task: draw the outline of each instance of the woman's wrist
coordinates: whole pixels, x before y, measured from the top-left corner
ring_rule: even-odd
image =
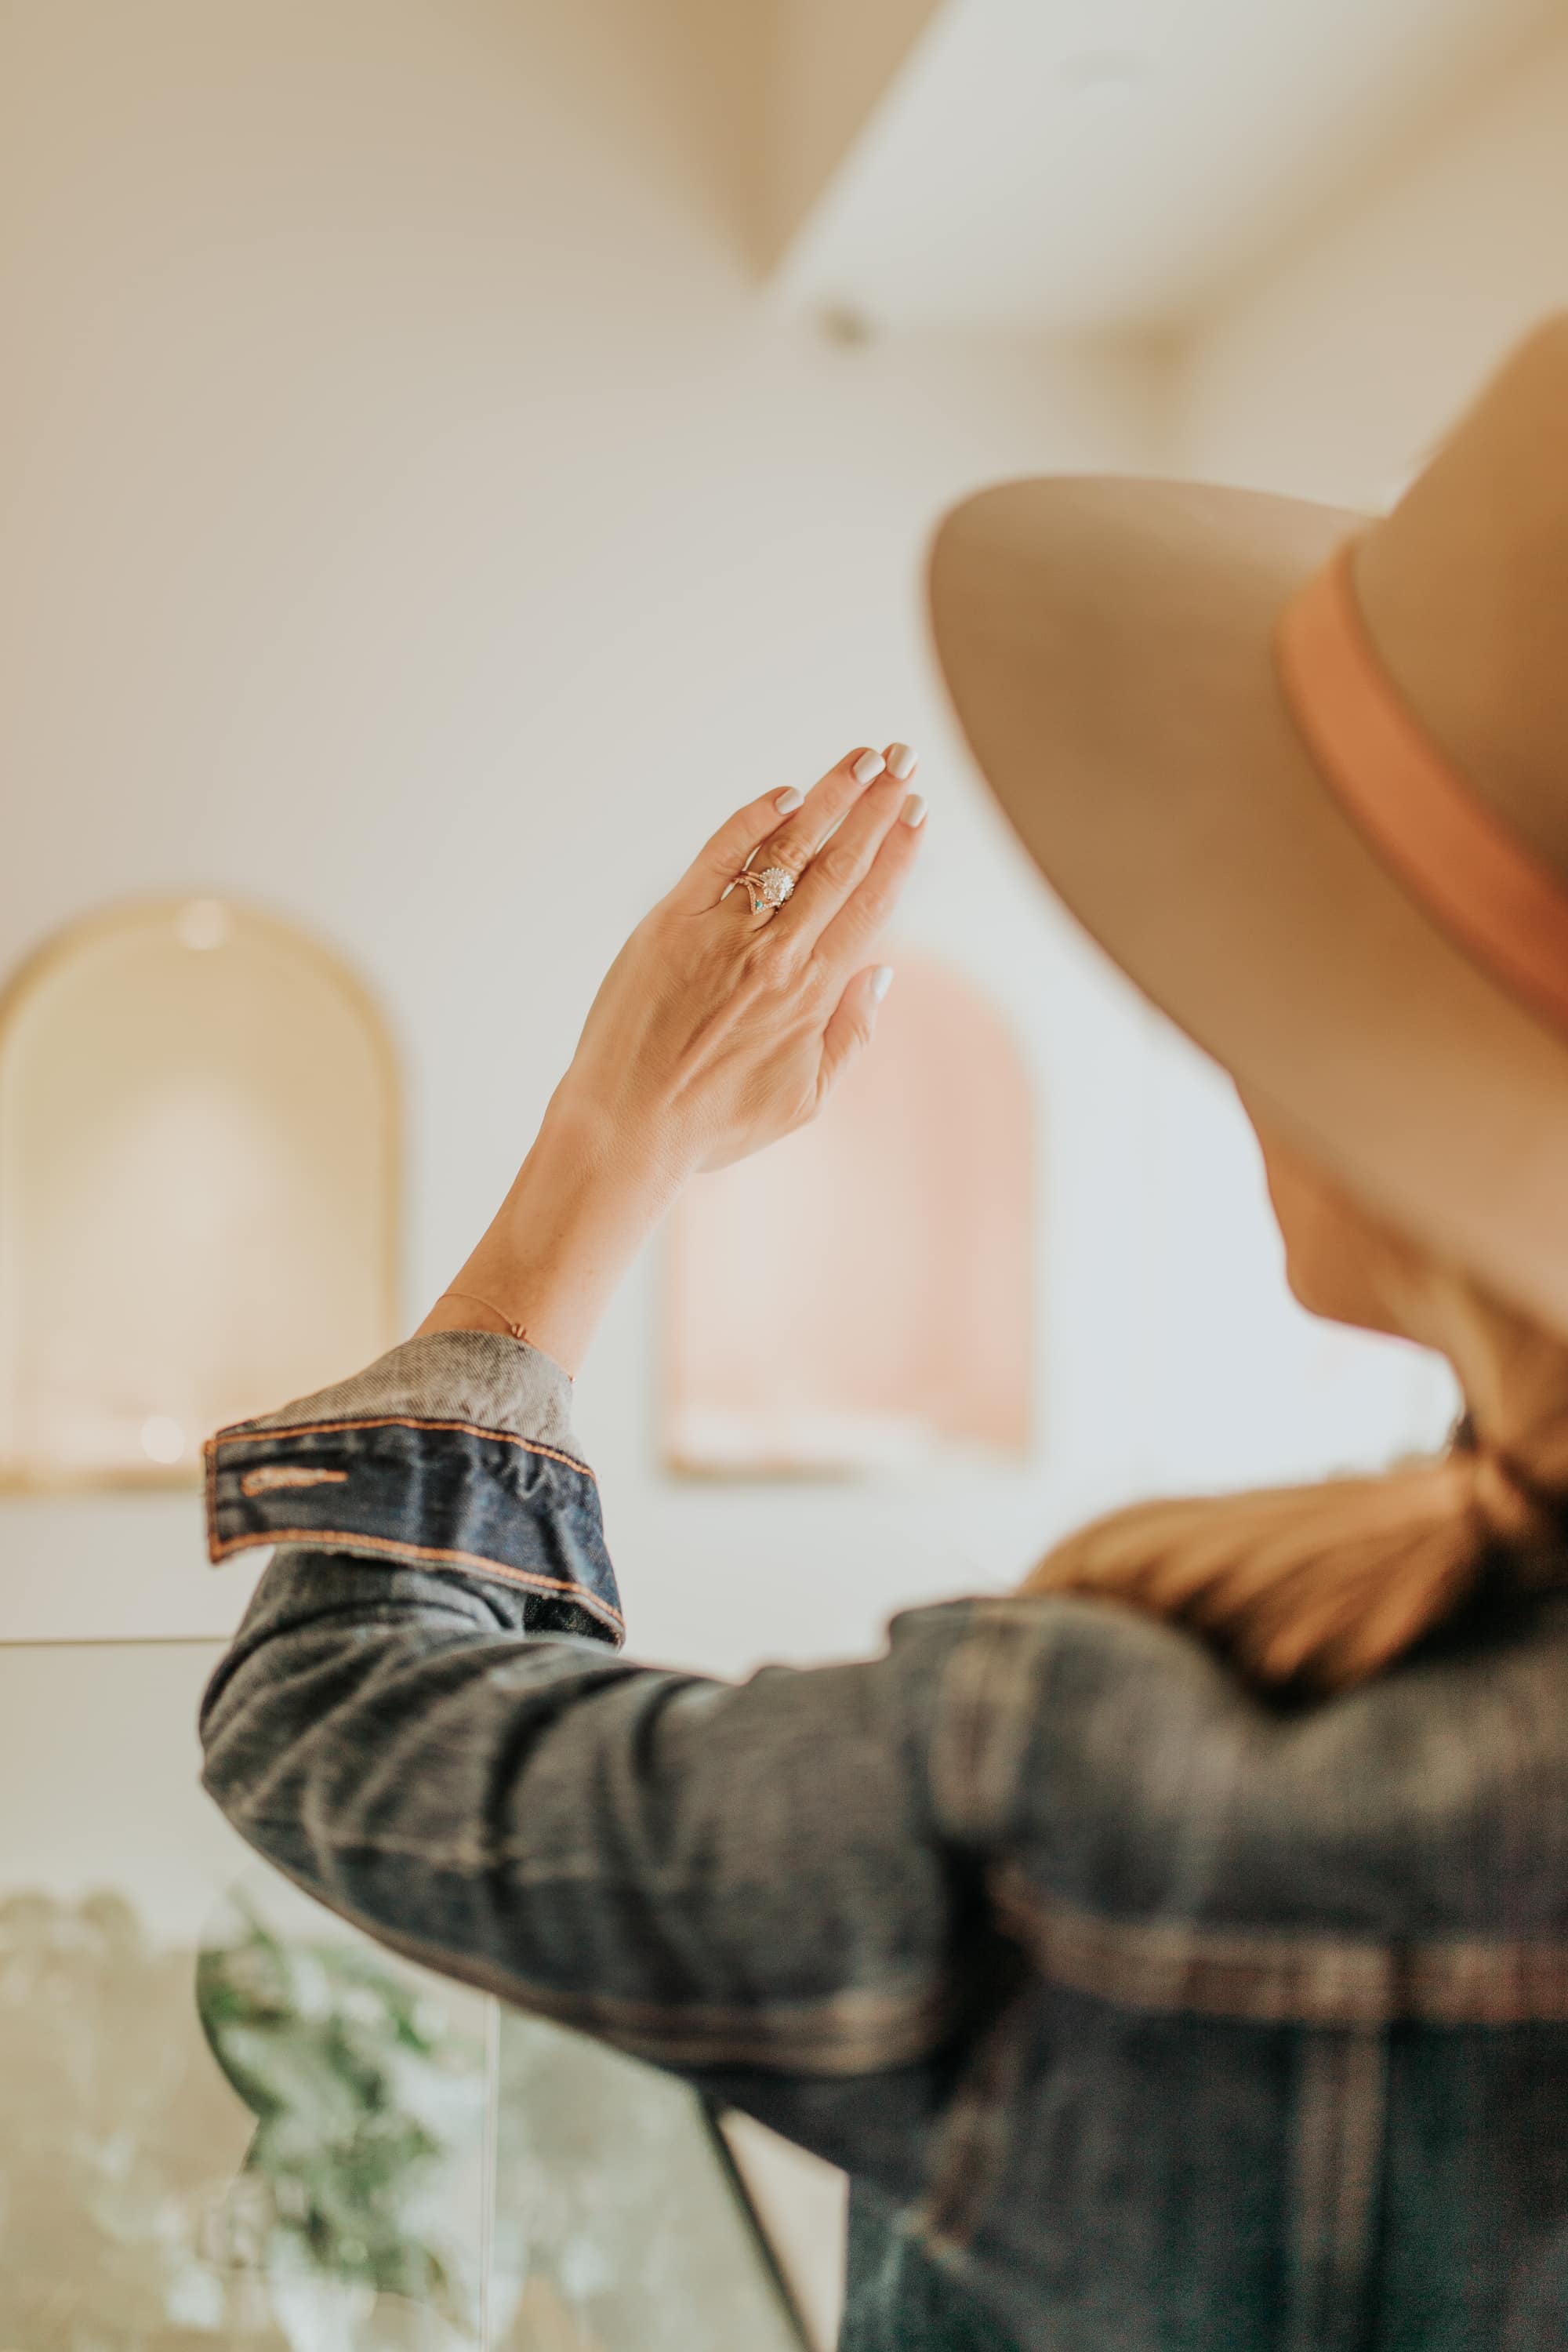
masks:
[[[680,1189],[680,1174],[564,1087],[552,1101],[537,1139],[486,1234],[420,1327],[420,1333],[461,1328],[509,1331],[540,1349],[574,1376],[615,1291],[633,1260]]]

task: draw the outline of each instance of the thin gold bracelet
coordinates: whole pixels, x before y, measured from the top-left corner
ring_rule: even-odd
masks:
[[[482,1306],[503,1324],[505,1330],[520,1343],[528,1344],[526,1332],[523,1328],[508,1318],[490,1302],[476,1295],[449,1290],[442,1294],[442,1298],[453,1298]]]

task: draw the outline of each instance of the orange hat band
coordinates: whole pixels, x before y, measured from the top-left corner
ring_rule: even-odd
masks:
[[[1277,664],[1289,707],[1322,776],[1388,866],[1475,962],[1556,1027],[1568,1033],[1568,888],[1544,859],[1458,775],[1425,731],[1384,668],[1361,612],[1353,577],[1353,544],[1347,544],[1284,610],[1275,636]]]

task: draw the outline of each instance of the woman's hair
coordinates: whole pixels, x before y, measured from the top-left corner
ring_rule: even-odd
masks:
[[[1521,1591],[1568,1582],[1568,1345],[1489,1297],[1471,1279],[1397,1249],[1401,1328],[1449,1357],[1470,1407],[1443,1456],[1399,1464],[1385,1474],[1218,1496],[1153,1501],[1116,1511],[1064,1539],[1030,1573],[1024,1591],[1097,1595],[1185,1625],[1209,1639],[1256,1682],[1323,1691],[1343,1688],[1373,1675],[1478,1595],[1483,1580]]]

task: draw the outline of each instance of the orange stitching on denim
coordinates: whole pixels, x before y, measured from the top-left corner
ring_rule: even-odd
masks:
[[[574,1580],[555,1580],[464,1551],[407,1544],[398,1539],[374,1537],[344,1530],[316,1528],[268,1528],[225,1539],[211,1553],[215,1560],[244,1548],[291,1545],[330,1550],[336,1547],[356,1547],[429,1564],[466,1568],[541,1590],[571,1594],[594,1612],[605,1615],[625,1632],[625,1618],[613,1605],[597,1598]]]
[[[595,1473],[585,1465],[561,1451],[512,1434],[461,1421],[400,1415],[389,1415],[359,1419],[326,1421],[304,1424],[284,1424],[253,1428],[242,1423],[216,1433],[206,1444],[209,1450],[226,1445],[263,1443],[288,1437],[397,1426],[471,1434],[489,1441],[510,1445],[568,1467],[596,1484]]]
[[[240,1480],[242,1493],[252,1497],[267,1492],[287,1488],[305,1488],[327,1483],[347,1483],[349,1475],[347,1471],[303,1465],[267,1465],[243,1474]]]

